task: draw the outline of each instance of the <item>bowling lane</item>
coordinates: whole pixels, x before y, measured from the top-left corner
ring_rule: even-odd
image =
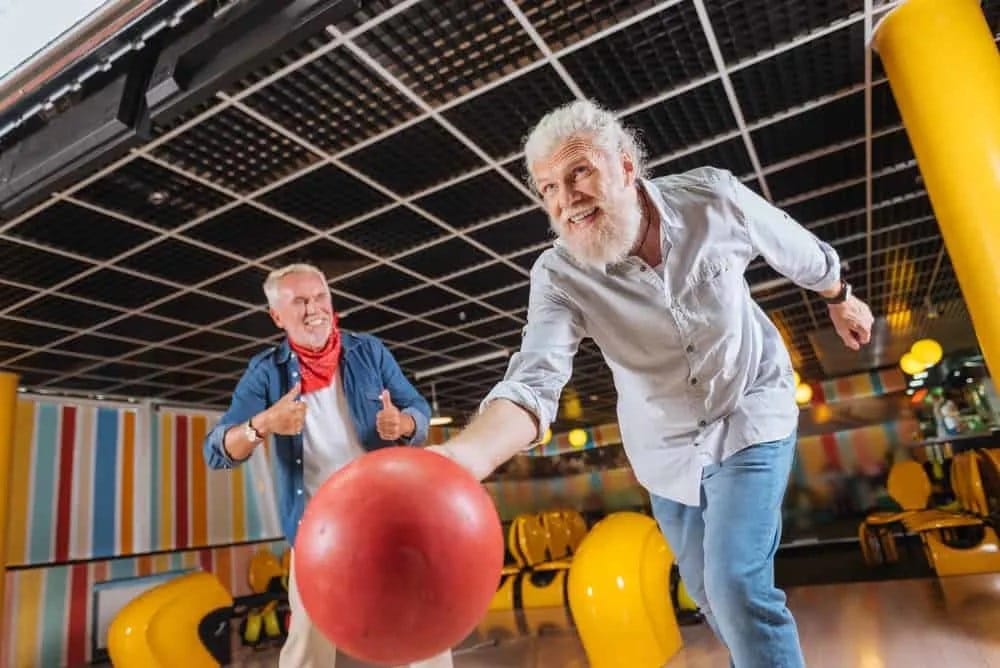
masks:
[[[976,668],[1000,668],[1000,573],[980,575],[799,587],[789,589],[789,604],[798,619],[805,655],[810,668],[839,668],[843,666],[907,666],[919,668],[949,665]],[[589,665],[576,634],[569,629],[529,636],[507,637],[497,641],[473,635],[455,653],[454,668],[585,668]],[[665,668],[711,668],[727,666],[727,655],[704,625],[681,628],[685,646]],[[233,665],[257,668],[276,666],[277,651],[256,652],[239,650]],[[337,668],[373,668],[345,656],[337,661]]]

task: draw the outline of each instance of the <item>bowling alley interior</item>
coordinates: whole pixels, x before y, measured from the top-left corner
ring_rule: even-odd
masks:
[[[208,466],[205,446],[257,355],[284,342],[262,287],[270,272],[293,263],[309,263],[325,274],[340,331],[377,338],[430,410],[425,438],[406,449],[445,444],[471,422],[522,346],[534,263],[556,241],[553,227],[524,163],[523,138],[547,112],[573,100],[592,99],[639,133],[650,179],[708,166],[720,168],[833,247],[842,276],[872,311],[871,342],[855,351],[843,345],[820,295],[793,282],[758,255],[743,274],[745,289],[779,332],[793,365],[798,419],[794,457],[783,499],[774,577],[795,619],[808,667],[1000,666],[1000,323],[997,306],[1000,278],[1000,0],[85,0],[0,6],[0,587],[0,668],[277,666],[292,624],[289,591],[293,554],[280,509],[284,442],[270,435],[238,466]],[[594,339],[583,338],[545,435],[470,487],[483,500],[497,549],[466,567],[425,558],[426,573],[468,572],[495,581],[450,647],[456,668],[711,668],[731,665],[728,653],[691,597],[627,454],[614,375]],[[342,602],[391,584],[401,598],[421,587],[389,567],[379,581],[358,565],[319,575]],[[458,535],[461,512],[442,507],[436,521],[439,543]],[[317,579],[307,601],[317,613],[360,618],[362,604],[324,613]],[[353,521],[379,529],[392,523],[359,501]],[[389,665],[341,648],[337,667]],[[445,619],[456,603],[427,597],[426,619]],[[433,509],[430,478],[411,505]],[[374,392],[375,410],[398,409]]]

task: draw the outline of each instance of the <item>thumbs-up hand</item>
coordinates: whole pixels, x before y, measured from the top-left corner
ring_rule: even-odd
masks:
[[[306,404],[298,400],[301,390],[301,383],[296,383],[288,392],[262,414],[261,419],[255,421],[255,424],[260,423],[259,428],[268,432],[285,435],[299,434],[303,430],[306,408]]]
[[[382,404],[382,408],[376,415],[376,429],[380,437],[386,441],[395,441],[413,432],[415,425],[412,417],[402,412],[393,404],[388,390],[383,390],[380,397]]]

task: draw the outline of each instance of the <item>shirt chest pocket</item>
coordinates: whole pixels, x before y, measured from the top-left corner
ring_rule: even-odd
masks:
[[[741,290],[738,284],[739,274],[725,258],[707,257],[692,265],[687,281],[687,299],[689,308],[696,310],[704,319],[711,319],[712,315],[733,307]]]

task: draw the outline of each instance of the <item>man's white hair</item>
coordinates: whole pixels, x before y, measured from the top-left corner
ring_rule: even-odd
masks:
[[[572,137],[589,137],[613,159],[623,152],[630,156],[635,167],[637,177],[645,177],[646,159],[645,149],[639,141],[635,130],[625,127],[613,113],[590,100],[577,100],[563,105],[546,114],[529,133],[524,144],[525,163],[528,175],[532,175],[532,165],[539,160],[547,157],[561,144]]]
[[[264,281],[263,288],[269,306],[274,307],[278,299],[279,284],[281,279],[289,274],[302,273],[313,273],[317,275],[326,283],[327,279],[324,273],[317,267],[311,264],[299,262],[283,266],[271,272]]]

